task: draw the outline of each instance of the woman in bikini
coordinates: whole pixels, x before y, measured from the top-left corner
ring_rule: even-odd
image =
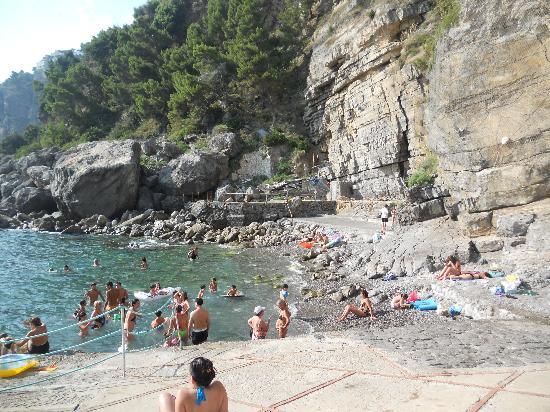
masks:
[[[248,320],[248,324],[251,329],[251,339],[253,340],[266,339],[271,319],[271,315],[267,322],[263,321],[263,316],[265,311],[265,307],[260,306],[256,306],[254,310],[254,316]]]
[[[447,257],[445,265],[442,271],[436,278],[438,280],[442,280],[447,279],[451,276],[457,276],[461,275],[461,265],[459,259],[451,255]]]
[[[361,292],[362,297],[360,307],[350,304],[346,306],[342,314],[338,319],[338,321],[344,321],[351,312],[359,317],[365,317],[370,316],[371,320],[375,320],[374,312],[372,306],[372,304],[368,296],[368,292],[364,288]]]
[[[189,387],[178,390],[176,397],[166,392],[162,393],[159,398],[159,412],[193,411],[216,412],[228,412],[228,398],[226,390],[223,384],[218,381],[212,382],[216,375],[216,371],[211,361],[202,357],[198,357],[191,361]]]
[[[133,299],[130,307],[126,314],[124,328],[126,332],[126,337],[128,341],[132,340],[134,336],[130,333],[134,330],[136,320],[140,313],[139,314],[140,303],[139,299]]]
[[[465,272],[458,275],[450,275],[446,278],[448,279],[455,280],[469,280],[484,279],[489,278],[489,276],[487,272]]]

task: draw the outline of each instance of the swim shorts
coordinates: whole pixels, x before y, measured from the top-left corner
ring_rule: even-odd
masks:
[[[207,340],[208,336],[208,330],[196,331],[193,330],[191,333],[191,340],[193,345],[197,345],[203,343]]]
[[[44,354],[48,353],[50,349],[49,344],[49,342],[44,343],[46,344],[41,345],[37,345],[31,344],[30,347],[29,354]]]

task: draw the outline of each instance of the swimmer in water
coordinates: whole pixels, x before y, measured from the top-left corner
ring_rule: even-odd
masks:
[[[227,292],[227,296],[238,296],[239,294],[238,290],[237,289],[236,285],[231,285]]]
[[[201,285],[200,289],[198,293],[197,298],[203,298],[206,288],[206,285]]]
[[[193,261],[198,258],[198,248],[196,247],[194,247],[188,252],[187,256],[188,260]]]
[[[97,259],[94,259],[92,266],[93,267],[100,267],[101,265],[99,259],[95,258]]]
[[[52,267],[51,266],[48,270],[48,272],[57,272],[56,269],[55,269]]]
[[[166,320],[162,315],[162,311],[158,310],[160,311],[155,312],[155,314],[156,318],[151,322],[151,329],[157,329],[158,332],[164,333],[163,328],[159,327],[162,325],[166,322]]]
[[[64,266],[64,273],[68,273],[72,272],[72,270],[66,263]]]
[[[141,270],[148,270],[149,266],[146,257],[144,257],[146,256],[142,257],[140,265]]]
[[[217,287],[218,289],[217,280],[216,278],[212,278],[210,284],[209,283],[209,288],[211,293],[217,293]]]

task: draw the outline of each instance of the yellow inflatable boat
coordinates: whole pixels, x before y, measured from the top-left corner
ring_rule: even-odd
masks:
[[[34,360],[32,355],[20,354],[7,354],[9,355],[0,356],[0,378],[7,378],[15,376],[29,369],[37,366],[38,362]]]

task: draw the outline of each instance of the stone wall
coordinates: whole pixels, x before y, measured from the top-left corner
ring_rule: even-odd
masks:
[[[267,203],[259,202],[229,202],[224,205],[227,212],[227,220],[229,226],[244,226],[254,222],[274,221],[281,218],[298,217],[306,217],[327,214],[336,214],[336,201],[311,201],[305,200],[296,205],[287,206],[286,202],[271,202]]]
[[[316,143],[321,161],[325,160],[331,167],[323,169],[328,180],[349,182],[351,191],[350,196],[357,198],[392,199],[405,198],[406,192],[404,182],[409,166],[424,155],[422,120],[425,95],[422,77],[409,64],[401,67],[397,59],[401,53],[404,38],[414,30],[430,7],[430,1],[414,0],[404,5],[400,2],[385,4],[370,10],[351,0],[340,2],[318,27],[315,33],[309,72],[306,100],[305,122],[312,140]],[[371,19],[371,10],[376,14]]]

